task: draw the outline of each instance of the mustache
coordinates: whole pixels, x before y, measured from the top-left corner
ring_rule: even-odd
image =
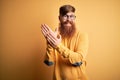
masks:
[[[68,23],[73,24],[73,22],[71,21],[66,21],[62,24],[67,24]]]

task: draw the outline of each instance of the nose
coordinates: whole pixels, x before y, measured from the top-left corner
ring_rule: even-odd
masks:
[[[70,15],[68,18],[67,16],[67,21],[71,21]]]

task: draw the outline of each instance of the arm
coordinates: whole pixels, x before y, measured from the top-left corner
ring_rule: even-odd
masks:
[[[45,58],[44,63],[49,66],[53,65],[54,61],[54,49],[50,44],[47,39],[48,37],[46,36],[50,33],[54,33],[53,32],[46,24],[42,24],[41,26],[41,30],[47,42],[47,45]]]
[[[57,38],[56,32],[55,34],[47,25],[43,25],[42,27],[42,31],[45,36],[47,40],[51,45],[51,46],[57,50],[63,57],[68,58],[71,64],[75,66],[77,66],[81,65],[83,60],[85,57],[87,53],[88,45],[88,38],[87,34],[77,34],[79,35],[75,38],[77,39],[76,44],[77,44],[79,45],[75,46],[75,50],[73,51],[69,49],[63,45],[61,43],[61,35],[60,38]]]
[[[85,57],[87,53],[88,45],[88,38],[87,34],[80,34],[78,38],[77,46],[76,47],[75,51],[73,51],[69,49],[60,43],[57,48],[57,50],[64,58],[68,58],[71,64],[75,66],[80,66],[81,65],[83,60]]]
[[[54,54],[53,49],[50,45],[50,44],[47,43],[46,53],[44,63],[49,66],[53,65],[54,63]]]

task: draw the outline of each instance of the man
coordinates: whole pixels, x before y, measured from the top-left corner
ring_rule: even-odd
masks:
[[[60,7],[59,12],[59,16],[60,26],[57,28],[56,29],[54,33],[51,29],[50,29],[48,25],[44,24],[41,25],[41,30],[46,39],[47,43],[46,55],[44,63],[48,65],[49,66],[54,65],[54,67],[53,80],[87,80],[86,74],[85,72],[85,68],[86,64],[85,57],[87,53],[88,45],[88,37],[86,33],[82,33],[80,32],[78,27],[75,24],[75,17],[76,19],[75,12],[75,8],[73,6],[69,5],[64,5]]]

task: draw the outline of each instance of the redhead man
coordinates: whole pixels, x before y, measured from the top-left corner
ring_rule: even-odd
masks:
[[[46,40],[47,44],[46,53],[44,63],[48,65],[49,66],[54,65],[53,78],[53,80],[87,80],[86,71],[85,73],[86,62],[85,58],[87,53],[88,45],[88,37],[86,33],[84,33],[80,32],[79,27],[75,25],[75,17],[76,19],[75,12],[75,8],[73,6],[69,5],[64,5],[60,7],[59,12],[59,18],[60,24],[59,22],[59,27],[56,28],[55,32],[54,32],[50,29],[48,25],[44,24],[41,25],[41,30]]]

